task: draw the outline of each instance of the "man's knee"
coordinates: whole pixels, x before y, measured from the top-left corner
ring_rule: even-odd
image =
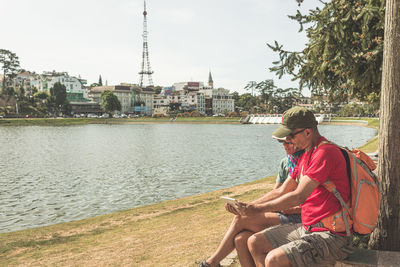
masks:
[[[256,235],[253,235],[249,237],[247,241],[247,243],[248,247],[251,252],[254,251],[255,247],[256,247],[257,239],[255,236]]]
[[[282,249],[279,248],[271,250],[266,256],[265,261],[265,266],[291,266],[288,258]]]
[[[268,252],[272,248],[268,240],[262,232],[259,232],[249,237],[247,244],[249,248],[249,250],[253,253],[264,252],[264,253]]]
[[[236,235],[234,239],[234,243],[236,248],[239,247],[247,247],[247,243],[248,239],[252,234],[252,232],[247,231],[243,231]]]

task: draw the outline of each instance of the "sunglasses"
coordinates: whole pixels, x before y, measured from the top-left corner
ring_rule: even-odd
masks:
[[[305,131],[306,129],[305,127],[305,129],[292,133],[287,136],[288,137],[291,139],[292,139],[297,135]]]
[[[287,145],[291,145],[293,143],[282,140],[278,140],[279,143],[283,143]]]

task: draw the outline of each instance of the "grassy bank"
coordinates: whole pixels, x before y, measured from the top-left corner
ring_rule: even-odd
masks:
[[[333,123],[335,123],[335,121],[340,121],[342,122],[347,120],[350,124],[351,122],[353,123],[359,121],[360,121],[360,124],[363,124],[364,121],[368,122],[368,124],[366,126],[377,129],[379,128],[379,119],[377,118],[370,118],[366,117],[356,118],[336,117],[335,117],[330,121]]]
[[[0,126],[63,126],[74,125],[97,124],[135,124],[158,123],[169,123],[173,124],[186,123],[193,123],[222,124],[226,123],[233,124],[239,123],[239,118],[233,117],[234,118],[222,117],[191,117],[179,118],[173,122],[170,121],[170,118],[161,118],[143,117],[141,118],[111,118],[107,119],[95,118],[45,118],[13,119],[0,119]]]
[[[136,208],[129,210],[79,221],[20,231],[0,234],[0,266],[167,266],[196,266],[196,262],[208,256],[216,247],[233,216],[225,211],[223,202],[218,198],[222,195],[234,197],[244,201],[257,198],[271,189],[274,178],[270,177],[258,181],[200,195],[188,197],[181,199],[166,201],[159,204]]]
[[[169,201],[78,221],[7,233],[0,234],[0,266],[149,266],[197,266],[196,262],[207,257],[215,250],[233,216],[225,211],[223,202],[218,198],[222,195],[231,196],[243,201],[254,199],[264,194],[272,188],[274,177],[269,177],[253,182],[203,194]],[[368,145],[372,151],[376,151],[378,142],[372,141]],[[372,125],[378,125],[377,120]]]

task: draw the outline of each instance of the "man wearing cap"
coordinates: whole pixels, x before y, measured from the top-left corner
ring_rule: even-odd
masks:
[[[344,259],[352,252],[351,245],[351,236],[346,236],[346,233],[338,233],[328,229],[321,223],[322,219],[340,210],[341,206],[337,198],[323,187],[323,183],[329,179],[336,185],[337,189],[347,203],[350,196],[350,191],[346,168],[346,162],[338,147],[334,145],[325,143],[327,140],[319,134],[315,117],[311,111],[301,107],[294,107],[283,113],[282,124],[272,135],[276,138],[284,138],[298,147],[305,150],[294,170],[282,186],[283,194],[272,196],[261,203],[248,203],[238,202],[238,212],[243,215],[250,215],[256,212],[264,211],[265,212],[283,210],[297,205],[301,206],[302,223],[274,226],[251,236],[248,241],[248,245],[256,266],[320,266],[326,264],[331,264],[338,260]]]
[[[240,216],[235,207],[227,203],[226,202],[225,207],[227,211],[235,215],[233,220],[217,249],[212,255],[212,256],[202,262],[198,267],[208,267],[219,266],[220,261],[226,257],[231,252],[236,249],[239,261],[242,266],[250,266],[255,264],[248,248],[247,241],[249,237],[255,233],[271,226],[281,224],[296,223],[301,222],[300,208],[298,206],[278,212],[262,212],[248,216]],[[304,151],[300,150],[291,143],[286,141],[285,139],[279,139],[275,138],[278,142],[283,144],[287,156],[281,160],[280,166],[273,190],[262,197],[251,202],[253,203],[262,202],[262,200],[270,194],[279,194],[280,188],[291,172],[293,172],[299,158]]]

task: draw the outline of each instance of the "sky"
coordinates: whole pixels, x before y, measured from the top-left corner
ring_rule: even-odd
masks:
[[[299,33],[299,24],[286,16],[295,14],[297,9],[306,11],[320,5],[319,0],[306,0],[300,8],[294,0],[147,0],[148,48],[151,68],[154,72],[153,77],[154,85],[169,86],[176,82],[200,81],[206,84],[211,70],[215,86],[245,94],[244,87],[251,81],[260,82],[267,79],[273,79],[278,88],[298,87],[298,82],[292,82],[290,76],[285,76],[280,79],[268,70],[279,57],[266,44],[273,44],[275,40],[284,45],[285,50],[301,51],[307,41],[304,32]],[[6,49],[16,53],[19,58],[21,68],[38,73],[49,71],[67,72],[72,76],[80,76],[90,84],[98,81],[100,74],[104,83],[115,85],[122,83],[139,83],[139,72],[141,67],[143,43],[143,0],[0,0],[0,49]]]

